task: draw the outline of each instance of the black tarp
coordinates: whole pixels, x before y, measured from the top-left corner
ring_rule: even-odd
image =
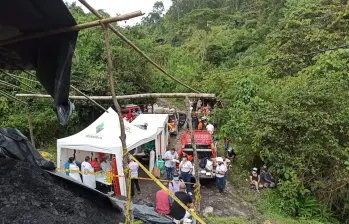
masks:
[[[0,157],[10,158],[30,163],[43,169],[50,170],[55,170],[55,166],[53,162],[44,159],[38,151],[30,144],[28,140],[19,130],[12,128],[0,128]]]
[[[14,44],[0,46],[0,68],[11,70],[36,70],[36,76],[45,89],[54,99],[58,118],[60,123],[64,125],[68,122],[74,110],[74,105],[68,100],[69,92],[72,59],[74,52],[78,32],[69,32],[13,43]],[[0,9],[0,41],[10,39],[23,35],[76,25],[76,21],[70,13],[62,0],[10,0],[1,2]]]

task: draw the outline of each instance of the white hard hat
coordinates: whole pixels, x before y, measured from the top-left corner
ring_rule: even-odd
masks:
[[[258,169],[257,168],[253,168],[253,171],[257,171]]]
[[[222,157],[217,157],[216,160],[218,162],[223,162],[223,161]]]

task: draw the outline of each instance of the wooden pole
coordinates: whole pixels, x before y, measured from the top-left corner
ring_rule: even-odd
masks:
[[[128,150],[126,144],[126,137],[125,130],[124,121],[122,116],[121,107],[118,102],[116,96],[114,82],[114,78],[113,71],[114,71],[112,58],[111,56],[110,43],[110,39],[107,27],[104,27],[104,36],[106,47],[107,60],[108,68],[109,79],[110,89],[112,96],[113,103],[116,109],[119,119],[121,134],[120,138],[122,145],[123,151],[123,155],[126,155]],[[129,220],[125,220],[126,223],[130,223],[131,220],[133,220],[133,215],[131,211],[132,207],[133,206],[128,206],[126,210],[126,217],[129,217]],[[128,166],[127,156],[124,156],[123,161],[123,169],[126,170]],[[130,176],[126,178],[131,178]]]
[[[96,101],[92,99],[81,91],[72,85],[69,86],[79,93],[82,94],[85,98],[89,100],[100,108],[105,111],[107,111],[107,109],[102,106],[96,102]]]
[[[35,148],[35,141],[33,132],[33,128],[30,115],[29,107],[27,105],[26,107],[26,117],[28,122],[28,126],[31,140],[31,142],[34,148]]]
[[[150,63],[168,77],[178,83],[195,92],[199,93],[200,92],[196,90],[184,83],[179,80],[173,76],[171,75],[160,66],[157,64],[151,59],[141,50],[131,41],[121,33],[113,26],[111,24],[107,24],[105,25],[113,31],[111,32],[113,32],[141,55],[142,56]],[[84,0],[79,0],[79,2],[85,6],[87,8],[96,16],[100,19],[103,19],[103,16],[96,10],[91,6]]]
[[[194,161],[194,166],[195,174],[196,186],[197,184],[199,188],[200,187],[199,170],[199,164],[198,160],[199,160],[196,148],[196,146],[193,129],[192,122],[192,116],[190,108],[191,107],[189,97],[186,97],[185,101],[187,109],[187,114],[189,125],[191,140],[191,144],[193,149]],[[200,202],[197,202],[197,211],[200,211]]]
[[[99,26],[102,24],[107,24],[116,22],[126,20],[140,16],[144,14],[140,11],[136,11],[130,13],[114,17],[99,20],[82,24],[74,25],[76,26],[67,27],[51,30],[24,35],[5,40],[1,41],[0,42],[0,46],[6,45],[26,40],[40,38],[46,36],[63,33],[77,31],[88,28]]]
[[[132,95],[116,96],[117,101],[118,100],[125,99],[131,99],[150,98],[184,98],[188,97],[193,98],[212,98],[210,99],[216,98],[215,94],[201,93],[148,93],[146,94],[136,94]],[[42,98],[53,98],[49,95],[39,94],[16,94],[17,97],[23,97]],[[95,100],[108,101],[112,100],[112,96],[89,96],[89,98]],[[81,100],[86,100],[86,98],[82,96],[69,96],[70,99]]]

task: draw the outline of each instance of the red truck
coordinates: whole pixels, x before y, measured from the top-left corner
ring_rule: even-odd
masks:
[[[215,178],[214,165],[212,159],[216,157],[216,147],[212,139],[212,135],[208,131],[204,130],[194,130],[194,139],[196,144],[197,152],[199,159],[199,165],[201,162],[201,160],[207,160],[207,165],[211,164],[211,166],[199,167],[199,177],[205,179],[210,179]],[[187,131],[182,134],[180,142],[181,146],[178,152],[179,157],[181,160],[182,155],[185,154],[187,155],[189,160],[193,162],[193,148],[192,150],[190,131]]]
[[[122,108],[122,117],[127,119],[127,121],[132,122],[130,121],[134,120],[137,115],[137,113],[140,109],[141,110],[140,106],[129,104],[131,105],[126,105],[126,106]]]

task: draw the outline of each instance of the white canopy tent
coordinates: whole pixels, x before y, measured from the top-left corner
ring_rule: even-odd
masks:
[[[168,126],[168,114],[139,114],[132,122],[133,125],[143,125],[147,122],[147,129],[150,133],[154,133],[156,137],[156,159],[158,155],[162,155],[165,153],[168,146],[169,135]]]
[[[123,175],[123,151],[121,141],[119,137],[121,135],[120,126],[118,115],[111,107],[105,112],[99,118],[86,128],[80,132],[74,135],[61,139],[57,139],[57,166],[64,169],[64,165],[68,158],[73,156],[74,149],[79,152],[76,158],[80,163],[87,156],[91,156],[95,152],[110,154],[115,155],[117,164],[118,175]],[[126,136],[126,144],[128,149],[131,150],[141,145],[153,140],[157,137],[156,133],[149,131],[143,130],[135,126],[124,120]],[[122,195],[126,196],[126,187],[125,178],[119,178],[121,196]]]

